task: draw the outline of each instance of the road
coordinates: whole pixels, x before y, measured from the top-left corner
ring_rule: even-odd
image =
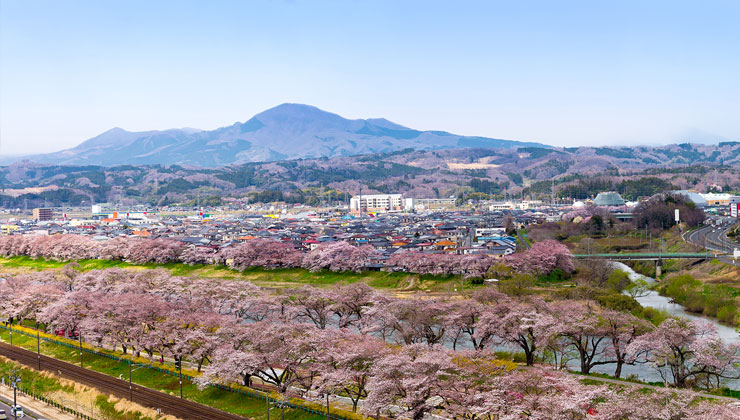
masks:
[[[133,385],[133,402],[155,409],[159,409],[165,414],[169,414],[182,419],[237,420],[243,420],[243,417],[228,413],[200,404],[134,384]],[[121,398],[129,399],[129,383],[119,379],[45,356],[41,354],[41,368],[78,383],[92,387],[102,392],[114,395]],[[33,352],[0,342],[0,354],[35,369],[38,363],[37,354]]]
[[[0,410],[5,410],[8,419],[12,420],[15,418],[11,414],[11,405],[13,404],[12,397],[6,401],[6,398],[0,396]],[[43,417],[32,410],[22,404],[19,404],[23,407],[25,415],[24,419],[37,419]]]
[[[716,228],[712,226],[706,226],[687,233],[683,239],[694,245],[705,248],[711,251],[727,254],[732,254],[735,248],[740,248],[740,245],[732,241],[727,237],[727,233],[733,226],[720,228]],[[735,266],[740,267],[740,260],[736,261],[728,257],[719,257],[718,259],[723,262]]]

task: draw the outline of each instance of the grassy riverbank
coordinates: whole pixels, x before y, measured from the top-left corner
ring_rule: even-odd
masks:
[[[134,270],[157,269],[165,269],[173,275],[236,280],[247,280],[261,286],[270,287],[293,287],[304,284],[320,286],[363,282],[375,288],[407,291],[448,292],[470,286],[469,282],[464,280],[459,276],[443,276],[423,275],[394,272],[370,271],[359,273],[350,272],[338,273],[325,270],[314,273],[301,268],[285,269],[273,269],[255,268],[239,271],[218,265],[189,265],[181,263],[155,264],[134,264],[118,261],[92,259],[75,261],[81,266],[77,270],[88,271],[96,269],[119,268]],[[19,257],[0,258],[0,265],[6,272],[19,273],[28,271],[61,270],[68,262],[18,256]]]

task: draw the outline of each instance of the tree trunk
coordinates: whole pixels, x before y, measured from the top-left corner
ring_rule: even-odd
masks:
[[[534,362],[534,352],[527,347],[528,346],[523,346],[524,352],[525,350],[526,364],[528,366],[533,366]]]
[[[623,360],[617,360],[616,363],[616,367],[614,375],[615,378],[619,378],[621,377],[621,373],[624,362]]]

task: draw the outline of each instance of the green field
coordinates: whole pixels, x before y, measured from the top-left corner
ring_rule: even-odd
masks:
[[[349,272],[339,273],[326,270],[314,272],[299,268],[279,269],[250,268],[243,271],[237,271],[221,265],[189,265],[181,263],[155,264],[134,264],[118,261],[92,259],[75,261],[80,265],[79,271],[87,271],[96,269],[119,268],[137,270],[162,268],[177,276],[193,276],[207,278],[216,278],[236,280],[247,280],[259,285],[271,287],[292,287],[303,284],[310,284],[318,286],[364,282],[375,288],[409,291],[446,292],[471,286],[459,276],[438,276],[391,272],[371,271],[359,273]],[[44,259],[20,256],[0,259],[0,267],[16,271],[29,270],[39,271],[46,270],[58,270],[70,263]]]

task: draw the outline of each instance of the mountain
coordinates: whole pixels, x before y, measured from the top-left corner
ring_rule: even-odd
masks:
[[[657,147],[589,147],[567,148],[520,147],[507,149],[473,148],[416,151],[411,149],[394,152],[356,156],[248,163],[217,168],[200,168],[174,165],[68,166],[22,162],[0,167],[0,207],[9,208],[52,206],[80,206],[94,202],[110,202],[122,206],[184,203],[191,207],[197,203],[224,203],[242,198],[248,194],[250,202],[283,201],[291,203],[318,203],[327,199],[338,200],[347,194],[401,193],[408,197],[425,198],[457,196],[463,192],[474,192],[503,199],[507,196],[526,196],[549,199],[554,187],[558,196],[584,199],[603,191],[616,190],[628,201],[666,190],[688,189],[701,192],[720,189],[724,192],[740,192],[740,142],[724,142],[717,145],[680,144]],[[93,142],[98,146],[111,139],[126,141],[115,132]]]
[[[405,149],[423,150],[478,147],[493,148],[508,148],[543,145],[536,143],[456,135],[441,131],[421,131],[408,128],[383,119],[364,119],[350,120],[309,105],[295,104],[283,104],[258,114],[247,121],[209,131],[189,129],[173,129],[162,131],[130,132],[117,127],[84,142],[73,148],[53,153],[22,157],[31,162],[70,165],[98,165],[109,166],[125,164],[173,164],[212,167],[251,162],[284,160],[288,159],[348,156],[361,154],[394,152]],[[16,158],[5,162],[20,160]]]

